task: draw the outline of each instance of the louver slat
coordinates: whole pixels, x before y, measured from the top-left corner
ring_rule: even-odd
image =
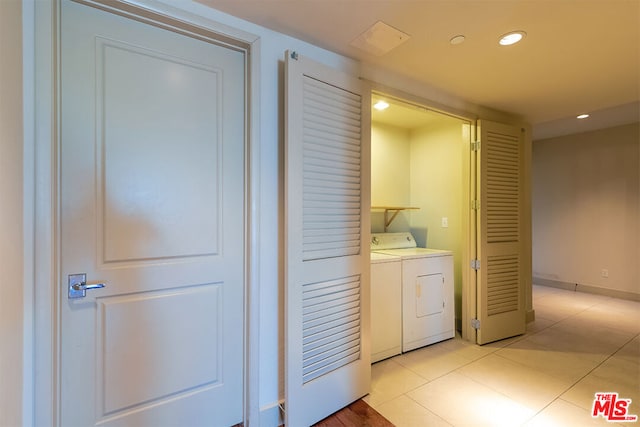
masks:
[[[360,358],[360,318],[361,312],[360,289],[360,279],[358,275],[324,282],[303,285],[303,382],[306,383]]]
[[[520,197],[519,190],[520,186],[518,138],[496,133],[489,132],[487,136],[487,185],[486,189],[487,195],[487,243],[512,242],[519,242],[520,216]]]
[[[307,261],[358,254],[360,250],[361,160],[360,146],[361,132],[361,101],[360,96],[318,81],[306,76],[304,80],[303,125],[303,251],[303,260]]]
[[[488,313],[489,316],[511,311],[517,310],[519,302],[519,257],[517,255],[493,256],[488,257],[487,297]]]

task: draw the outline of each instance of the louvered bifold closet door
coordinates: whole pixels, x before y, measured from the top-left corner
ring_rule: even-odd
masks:
[[[521,128],[483,121],[479,125],[480,142],[478,173],[478,184],[480,205],[478,218],[478,248],[480,263],[478,274],[477,309],[480,326],[477,333],[477,342],[482,344],[524,333],[526,324],[525,317],[523,267],[523,172],[524,140]]]
[[[286,255],[285,262],[285,425],[300,426],[311,425],[366,394],[369,390],[370,374],[369,319],[369,250],[370,161],[369,148],[370,116],[370,97],[360,81],[295,53],[287,53],[286,62],[285,234]]]

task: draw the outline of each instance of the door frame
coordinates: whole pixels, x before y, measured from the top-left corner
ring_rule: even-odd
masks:
[[[25,323],[25,331],[31,324],[33,333],[25,333],[25,355],[33,354],[33,361],[26,368],[23,412],[25,425],[60,425],[60,291],[59,277],[60,265],[59,151],[60,145],[60,21],[61,0],[51,0],[23,8],[24,33],[30,30],[32,39],[25,42],[25,81],[30,77],[35,87],[31,97],[25,97],[25,128],[34,139],[27,143],[25,137],[25,203],[33,204],[25,215],[25,227],[32,237],[25,245],[25,278],[33,277],[33,288],[25,290],[25,295],[32,293],[33,299],[25,301],[25,319],[31,313],[33,320]],[[235,29],[193,13],[152,0],[73,0],[78,2],[185,35],[227,46],[244,52],[246,68],[244,217],[245,243],[244,280],[244,341],[243,418],[246,425],[259,424],[259,246],[260,188],[259,100],[260,38],[256,35]]]

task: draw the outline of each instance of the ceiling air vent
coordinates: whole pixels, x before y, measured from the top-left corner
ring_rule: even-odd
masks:
[[[372,26],[353,40],[350,45],[374,55],[379,56],[384,55],[409,39],[409,35],[379,20]]]

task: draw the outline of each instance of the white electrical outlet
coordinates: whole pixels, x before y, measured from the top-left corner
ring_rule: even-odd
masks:
[[[443,228],[447,228],[448,226],[448,217],[442,217],[441,224],[441,225]]]
[[[601,277],[606,278],[610,277],[609,276],[609,272],[608,269],[602,269],[601,272]]]

